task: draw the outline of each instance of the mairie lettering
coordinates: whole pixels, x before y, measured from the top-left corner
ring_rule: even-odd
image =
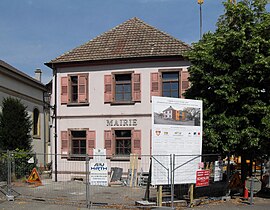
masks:
[[[121,119],[117,120],[106,120],[106,126],[124,126],[122,127],[127,126],[137,126],[137,119]]]

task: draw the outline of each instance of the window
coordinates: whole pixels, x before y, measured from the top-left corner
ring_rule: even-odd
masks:
[[[111,130],[105,130],[104,133],[104,147],[106,150],[107,155],[112,157],[123,156],[129,156],[131,153],[141,155],[141,130],[127,129],[113,129]]]
[[[167,97],[171,97],[178,98],[179,94],[179,73],[177,72],[165,72],[163,73],[162,74],[162,96]]]
[[[39,129],[40,124],[40,120],[39,117],[40,119],[40,114],[38,109],[36,107],[33,112],[33,136],[38,136],[40,135],[39,131],[40,133],[40,127]]]
[[[131,151],[131,130],[115,130],[115,154],[118,155],[130,155]]]
[[[121,102],[122,101],[131,101],[132,99],[131,82],[131,74],[118,74],[116,75],[115,76],[115,101]]]
[[[65,77],[61,77],[61,104],[87,104],[88,102],[88,74],[79,74],[75,75],[69,75]]]
[[[160,70],[159,72],[155,72],[151,73],[151,79],[150,83],[151,87],[151,96],[161,96],[179,98],[184,98],[183,93],[188,89],[190,84],[189,83],[188,78],[189,74],[188,71],[185,71],[181,69],[173,69],[171,70]]]
[[[70,81],[71,91],[71,103],[77,103],[78,101],[78,76],[70,76],[70,79],[71,83]]]
[[[71,131],[71,153],[77,155],[85,155],[86,153],[86,131]]]
[[[119,73],[114,73],[110,75],[104,75],[104,102],[107,103],[124,104],[128,104],[138,102],[142,101],[141,100],[141,78],[139,73],[127,72],[123,72]]]
[[[96,133],[94,130],[82,129],[69,129],[66,131],[61,131],[61,157],[63,158],[67,158],[71,156],[81,155],[85,155],[88,154],[89,156],[93,156],[93,149],[95,148],[96,142]]]

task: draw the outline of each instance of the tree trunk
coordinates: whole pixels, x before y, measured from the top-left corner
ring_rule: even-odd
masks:
[[[243,184],[243,192],[245,192],[245,186],[244,184],[247,177],[247,174],[248,170],[246,160],[247,158],[245,154],[242,154],[241,157],[241,180]]]

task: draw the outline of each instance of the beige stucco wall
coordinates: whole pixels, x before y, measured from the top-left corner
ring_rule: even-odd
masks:
[[[44,142],[45,134],[44,130],[45,126],[44,118],[43,101],[43,90],[37,87],[34,82],[29,82],[27,78],[25,80],[21,77],[14,74],[5,74],[1,72],[2,71],[9,71],[5,69],[1,69],[0,73],[0,110],[2,103],[3,99],[7,97],[14,97],[20,99],[23,104],[27,107],[26,109],[32,120],[33,115],[33,111],[36,107],[39,111],[40,115],[40,137],[32,137],[33,152],[38,153],[44,153]],[[38,163],[44,165],[44,160],[43,155],[38,155]]]

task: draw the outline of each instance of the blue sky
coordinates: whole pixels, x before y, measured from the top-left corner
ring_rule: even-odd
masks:
[[[43,64],[62,54],[94,38],[104,32],[133,17],[137,17],[149,24],[189,44],[199,41],[199,6],[196,0],[0,0],[0,59],[33,77],[35,68],[41,68],[43,72],[43,82],[47,83],[51,77],[52,71]],[[203,32],[211,31],[215,31],[215,25],[219,16],[224,13],[223,0],[205,0],[202,6],[203,16]]]

